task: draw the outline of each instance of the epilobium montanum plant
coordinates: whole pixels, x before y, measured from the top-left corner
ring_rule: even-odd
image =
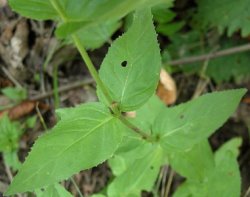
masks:
[[[246,89],[240,89],[211,93],[175,107],[166,108],[157,98],[154,94],[158,81],[161,64],[161,57],[151,13],[151,7],[164,2],[164,0],[122,0],[90,0],[9,0],[12,9],[24,16],[40,20],[45,20],[49,19],[59,21],[56,33],[60,38],[69,36],[79,51],[97,85],[97,91],[99,102],[83,104],[73,108],[56,110],[59,117],[57,125],[48,132],[37,139],[24,163],[4,195],[11,195],[28,191],[35,192],[39,196],[72,196],[67,191],[63,189],[59,182],[70,177],[77,172],[93,167],[107,160],[115,176],[104,194],[99,196],[117,197],[140,196],[141,190],[152,191],[161,166],[167,164],[186,179],[173,196],[222,197],[236,197],[240,195],[240,176],[236,159],[241,142],[239,138],[231,140],[214,153],[211,150],[207,138],[226,121],[236,108]],[[85,35],[94,36],[89,32],[103,28],[110,29],[110,24],[114,24],[130,12],[133,12],[133,21],[128,31],[114,41],[102,63],[98,73],[87,53],[84,41],[88,39]],[[122,115],[129,111],[136,111],[136,118],[128,118]]]

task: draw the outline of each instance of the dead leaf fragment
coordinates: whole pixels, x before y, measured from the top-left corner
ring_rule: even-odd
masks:
[[[171,76],[163,69],[161,69],[160,76],[160,80],[157,89],[157,94],[160,99],[166,104],[169,105],[174,104],[177,98],[177,91],[175,82]]]
[[[18,105],[6,110],[0,111],[0,117],[2,117],[6,112],[8,115],[11,120],[15,120],[25,116],[29,114],[35,109],[37,101],[23,101],[22,103],[18,104]],[[39,103],[39,108],[40,108],[44,110],[48,110],[49,108],[50,107],[42,103]]]

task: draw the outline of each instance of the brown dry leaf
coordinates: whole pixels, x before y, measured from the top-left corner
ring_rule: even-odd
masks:
[[[157,94],[162,101],[166,104],[169,105],[174,104],[177,98],[177,93],[175,81],[173,79],[164,69],[161,69],[160,76],[160,80],[157,89]]]
[[[6,110],[0,111],[0,117],[1,117],[5,114],[3,113],[7,113],[9,117],[11,120],[15,120],[20,118],[29,114],[35,109],[37,101],[23,101],[22,103],[18,104],[18,105]],[[44,110],[48,110],[49,108],[50,107],[45,104],[39,103],[38,107]]]
[[[244,98],[242,102],[248,104],[250,104],[250,97],[245,97],[247,98]]]

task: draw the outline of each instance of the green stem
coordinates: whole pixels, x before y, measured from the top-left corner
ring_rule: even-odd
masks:
[[[89,56],[77,35],[73,34],[72,37],[74,42],[82,57],[86,65],[87,66],[90,73],[96,82],[98,86],[101,90],[108,102],[110,106],[113,104],[113,101],[110,95],[109,94],[107,89],[104,84],[101,80]]]
[[[141,130],[141,129],[137,127],[129,121],[122,115],[121,115],[117,118],[119,118],[121,122],[131,129],[138,134],[142,136],[143,139],[145,139],[149,140],[150,138],[150,136],[142,131]]]
[[[79,38],[76,34],[73,34],[72,37],[73,41],[81,55],[91,75],[96,82],[97,86],[99,87],[101,91],[104,95],[108,103],[110,108],[114,113],[120,120],[123,123],[134,131],[140,135],[145,139],[150,139],[149,135],[142,131],[137,127],[131,123],[122,115],[120,111],[117,107],[117,103],[115,103],[110,95],[108,90],[104,84],[99,76],[97,71],[86,50]],[[68,21],[67,17],[64,12],[63,9],[58,1],[59,0],[50,0],[51,3],[62,19],[64,23]]]

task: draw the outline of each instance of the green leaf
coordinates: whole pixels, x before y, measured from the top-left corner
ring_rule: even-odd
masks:
[[[222,146],[215,154],[215,168],[207,174],[207,175],[202,181],[198,181],[188,180],[181,185],[175,193],[173,197],[186,197],[190,196],[195,197],[205,196],[232,197],[236,197],[240,196],[240,191],[241,181],[239,167],[237,161],[238,152],[239,152],[238,148],[242,141],[238,138],[231,140]]]
[[[35,126],[37,119],[37,117],[35,116],[34,116],[27,118],[25,121],[25,126],[28,128],[33,128]]]
[[[107,21],[109,22],[104,22],[100,24],[96,24],[91,26],[89,26],[82,28],[76,33],[81,41],[87,49],[92,49],[92,50],[100,47],[107,41],[109,40],[112,35],[121,25],[121,23],[117,21],[113,22]]]
[[[122,197],[139,196],[139,195],[142,189],[143,190],[150,191],[152,188],[159,172],[160,166],[162,165],[164,157],[163,158],[163,153],[162,149],[158,146],[150,145],[148,146],[151,146],[151,151],[144,157],[135,161],[126,171],[116,178],[114,180],[110,185],[108,188],[108,196],[111,197]]]
[[[161,64],[161,60],[159,48],[157,41],[157,37],[154,28],[151,14],[149,9],[137,11],[135,14],[133,23],[127,33],[117,39],[110,47],[108,53],[103,62],[99,73],[102,80],[109,90],[114,101],[118,103],[121,110],[124,111],[131,111],[137,109],[145,103],[154,93],[159,79],[159,75]],[[99,100],[105,102],[103,95],[99,92]]]
[[[116,30],[120,27],[121,23],[117,21],[113,22],[107,21],[109,22],[105,22],[98,24],[99,23],[94,23],[90,24],[85,22],[71,22],[65,23],[58,27],[56,31],[56,36],[59,38],[65,38],[71,34],[76,32],[76,34],[80,40],[80,42],[84,45],[86,49],[92,49],[92,50],[100,47],[109,39]]]
[[[101,194],[93,194],[95,195],[91,195],[91,197],[107,197],[105,195]]]
[[[210,180],[208,181],[207,188],[212,188],[214,189],[207,190],[209,194],[209,196],[232,197],[240,196],[241,186],[241,179],[240,172],[237,160],[239,149],[238,149],[241,144],[241,139],[237,138],[231,140],[222,146],[215,154],[216,170],[209,176]]]
[[[23,16],[39,20],[55,19],[57,16],[57,14],[50,2],[50,0],[10,0],[8,1],[13,11],[17,12]]]
[[[11,152],[17,149],[18,147],[18,143],[22,130],[19,128],[22,127],[18,124],[15,124],[13,121],[12,123],[6,114],[4,116],[0,118],[0,151],[5,152]]]
[[[156,29],[157,32],[163,35],[169,37],[167,36],[171,36],[180,30],[185,24],[184,22],[173,22],[175,23],[162,24],[158,25]]]
[[[243,52],[239,54],[233,54],[229,56],[217,58],[213,60],[212,60],[208,63],[208,67],[206,73],[209,77],[213,78],[217,83],[220,83],[224,81],[228,81],[233,78],[241,77],[250,76],[249,61],[250,63],[250,54],[248,50],[247,52]],[[244,44],[245,43],[226,40],[221,41],[222,49],[227,49]]]
[[[231,36],[232,34],[240,29],[241,31],[242,36],[248,36],[250,33],[250,11],[249,13],[250,7],[250,0],[233,1],[231,0],[216,0],[212,1],[202,0],[197,0],[198,6],[198,13],[196,17],[199,22],[200,20],[202,24],[206,25],[217,26],[221,32],[226,28],[227,28],[228,35]]]
[[[85,169],[90,168],[99,164],[111,157],[120,144],[123,134],[123,130],[125,129],[118,120],[110,114],[108,109],[99,103],[89,103],[70,109],[62,109],[58,111],[61,121],[49,132],[39,138],[35,143],[25,162],[10,186],[6,194],[9,195],[19,192],[31,191],[38,188],[44,187],[69,177],[73,174]]]
[[[51,185],[47,187],[44,191],[37,191],[36,194],[37,197],[73,197],[73,195],[68,192],[63,186],[57,183],[58,184]]]
[[[194,145],[192,149],[187,151],[170,153],[168,156],[169,156],[169,162],[172,168],[181,175],[185,177],[189,180],[201,181],[206,178],[207,174],[212,171],[215,165],[214,160],[213,153],[208,142],[207,141],[203,141],[198,144]]]
[[[143,106],[136,111],[136,115],[135,120],[136,125],[140,126],[145,129],[142,130],[150,131],[155,120],[159,113],[166,108],[165,104],[160,100],[158,96],[154,95],[143,105]]]
[[[227,49],[241,45],[246,44],[246,43],[239,40],[234,40],[226,38],[223,38],[216,42],[209,40],[205,41],[211,44],[205,44],[199,40],[202,34],[196,31],[192,31],[184,34],[178,34],[171,37],[172,44],[168,45],[167,51],[171,53],[171,58],[176,59],[199,55],[206,53],[210,53],[214,50],[215,44],[220,46],[220,50]],[[246,77],[250,76],[250,72],[249,65],[250,60],[249,51],[236,54],[229,55],[231,56],[220,57],[213,59],[209,59],[205,74],[210,77],[218,84],[232,79],[236,79],[239,77]],[[200,73],[203,68],[204,64],[197,62],[199,63],[192,63],[181,66],[181,70],[188,73]],[[180,70],[175,67],[172,68],[176,69],[179,71]]]
[[[8,87],[1,90],[1,92],[6,96],[12,100],[18,102],[19,102],[26,99],[27,97],[27,91],[24,89],[18,88]]]
[[[129,13],[130,12],[138,8],[140,8],[146,6],[148,7],[156,5],[160,3],[167,3],[170,1],[168,0],[157,0],[153,1],[149,0],[136,0],[138,1],[130,0],[122,0],[124,1],[116,0],[102,0],[104,1],[96,0],[73,0],[69,1],[65,0],[59,0],[61,6],[64,11],[66,18],[70,21],[89,21],[97,23],[105,21],[114,20],[118,20]]]
[[[223,124],[230,116],[235,110],[241,98],[245,93],[247,89],[235,89],[237,90],[232,90],[210,93],[188,102],[175,107],[168,108],[161,112],[157,118],[153,126],[153,132],[156,137],[160,139],[160,143],[164,149],[170,152],[173,151],[183,151],[187,150],[191,148],[196,144],[210,136],[217,129],[223,125]]]
[[[161,24],[162,23],[167,23],[172,21],[176,16],[175,12],[171,11],[172,10],[168,9],[174,5],[171,3],[168,5],[161,5],[155,6],[152,10],[152,11],[154,18],[155,21]]]
[[[223,159],[223,154],[224,156],[225,152],[229,152],[228,151],[232,153],[235,157],[236,159],[239,155],[239,147],[240,147],[242,143],[242,139],[240,138],[234,138],[222,145],[218,151],[216,151],[215,157],[217,161],[217,162],[222,159]]]
[[[140,145],[133,149],[125,152],[122,152],[122,151],[118,149],[118,150],[110,160],[109,158],[109,164],[111,168],[114,175],[117,176],[118,176],[125,172],[135,161],[144,157],[153,149],[144,141],[137,141],[137,143],[140,143]],[[129,141],[130,143],[126,144],[127,146],[132,144],[131,143],[136,141]],[[124,149],[124,145],[123,143],[123,147]]]

